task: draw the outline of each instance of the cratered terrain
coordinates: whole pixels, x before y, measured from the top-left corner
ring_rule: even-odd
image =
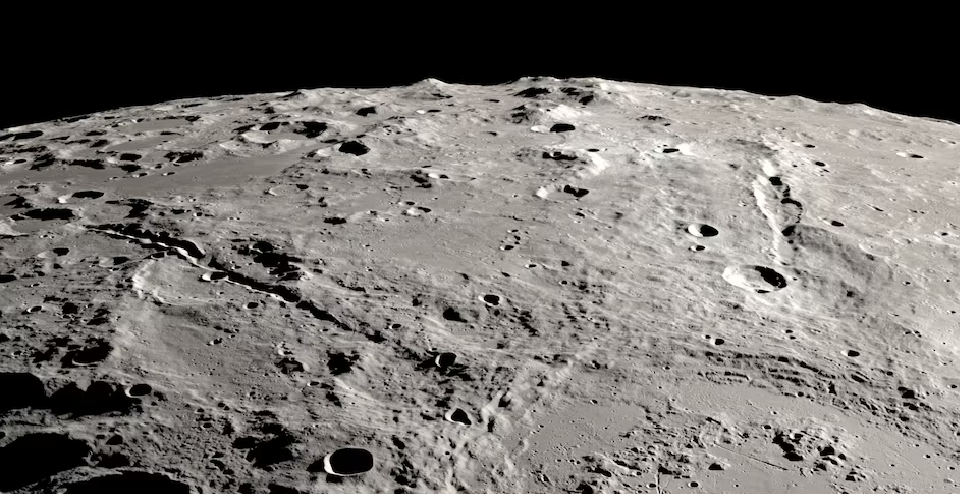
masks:
[[[179,100],[14,127],[0,133],[0,493],[596,493],[705,494],[958,492],[960,447],[959,293],[960,125],[796,96],[769,97],[747,92],[582,79],[530,77],[497,86],[461,85],[430,79],[405,87],[362,89],[328,88]]]

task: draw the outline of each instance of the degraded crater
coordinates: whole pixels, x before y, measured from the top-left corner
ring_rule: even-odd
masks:
[[[47,394],[43,383],[39,377],[29,373],[0,373],[0,398],[0,414],[10,410],[43,406],[47,399]]]
[[[237,438],[233,443],[233,447],[240,449],[249,449],[246,458],[254,467],[265,469],[274,465],[295,459],[296,455],[293,446],[299,442],[297,438],[285,431],[281,431],[270,439],[250,437]]]
[[[578,156],[574,154],[566,153],[560,151],[556,151],[550,152],[544,151],[541,156],[544,159],[551,159],[561,161],[566,161],[577,160]]]
[[[514,94],[514,96],[527,97],[532,98],[544,95],[550,93],[550,90],[546,88],[535,87],[531,87],[520,91]]]
[[[0,477],[0,492],[10,492],[35,483],[57,473],[85,465],[92,451],[90,446],[83,440],[72,438],[64,434],[48,433],[39,433],[22,436],[0,449],[0,465],[3,465],[4,473]]]
[[[94,381],[84,391],[75,382],[71,382],[54,392],[49,398],[49,408],[55,414],[76,417],[88,415],[98,415],[115,413],[126,414],[139,409],[139,399],[128,397],[122,387],[105,381]]]
[[[63,220],[71,220],[76,218],[73,210],[66,208],[37,208],[23,213],[10,216],[16,221],[21,221],[28,218],[44,221]]]
[[[64,367],[76,367],[93,365],[105,360],[113,349],[112,345],[108,342],[104,340],[98,340],[93,342],[88,346],[84,348],[69,351],[62,359],[62,363]]]
[[[326,131],[328,127],[326,123],[313,121],[300,121],[291,125],[290,131],[294,134],[302,136],[308,139],[314,139],[319,137]]]
[[[21,133],[9,134],[5,136],[0,140],[4,140],[8,138],[12,137],[14,141],[29,139],[32,139],[43,136],[43,131],[39,130],[30,131]]]
[[[730,266],[725,269],[722,274],[723,279],[732,285],[758,293],[767,293],[773,291],[779,290],[787,286],[785,277],[780,273],[774,269],[765,266],[742,264],[744,265]]]
[[[363,448],[345,447],[337,450],[327,455],[323,460],[324,471],[328,474],[342,476],[350,476],[363,474],[373,469],[374,463],[374,458],[371,452]]]
[[[203,158],[204,156],[202,152],[192,151],[172,151],[165,154],[164,157],[168,159],[172,163],[180,164],[192,162]]]
[[[67,485],[64,494],[86,494],[125,493],[136,492],[140,494],[190,494],[191,490],[188,485],[160,473],[137,471],[125,471],[118,474],[101,476]]]

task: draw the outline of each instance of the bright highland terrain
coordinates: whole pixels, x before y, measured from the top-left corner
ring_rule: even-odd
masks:
[[[708,494],[958,492],[960,450],[958,296],[960,126],[949,122],[901,116],[858,105],[825,104],[804,98],[582,79],[527,78],[499,86],[456,85],[429,79],[408,87],[354,90],[328,89],[182,100],[0,130],[0,493],[593,493]]]

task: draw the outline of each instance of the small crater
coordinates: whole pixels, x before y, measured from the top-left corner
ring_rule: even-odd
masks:
[[[841,222],[833,220],[829,221],[829,223],[831,226],[838,227],[842,227],[845,225]]]
[[[350,476],[359,475],[368,472],[373,469],[375,461],[372,453],[368,450],[363,448],[345,447],[337,450],[329,454],[322,459],[323,467],[323,471],[331,475],[342,476]]]
[[[786,287],[786,281],[783,275],[771,268],[757,265],[739,265],[726,267],[722,274],[723,279],[732,285],[759,293],[767,293],[771,291],[779,290]]]
[[[501,299],[498,295],[492,294],[487,294],[482,296],[482,300],[486,303],[490,305],[499,305]]]
[[[120,161],[136,161],[142,158],[143,157],[139,154],[133,153],[124,153],[119,156]]]
[[[718,230],[712,226],[704,224],[697,223],[689,225],[687,229],[688,233],[696,237],[713,237],[718,235]]]
[[[859,351],[850,349],[845,352],[846,356],[852,357],[856,357],[860,355],[860,353]]]
[[[371,106],[372,107],[365,107],[358,110],[357,110],[356,114],[360,116],[367,116],[372,114],[376,114],[376,108]]]
[[[665,148],[659,151],[664,154],[669,154],[674,153],[679,151],[679,149],[675,148]]]
[[[562,191],[563,192],[572,195],[577,198],[581,198],[588,194],[589,190],[585,188],[582,188],[569,185],[564,185]]]
[[[559,133],[576,130],[576,127],[574,125],[566,123],[558,123],[551,126],[550,132]]]
[[[340,375],[350,372],[355,364],[359,360],[360,356],[356,354],[350,354],[350,355],[340,352],[328,352],[327,357],[328,355],[327,367],[332,375]]]
[[[200,276],[203,281],[212,282],[222,280],[228,277],[227,273],[222,271],[209,271]]]
[[[139,383],[131,386],[128,390],[127,394],[131,397],[140,397],[145,396],[153,392],[152,386],[148,384],[144,383]]]
[[[459,408],[450,411],[445,414],[445,419],[452,422],[456,422],[462,424],[466,426],[470,426],[473,424],[473,420],[467,412]]]
[[[359,156],[363,155],[369,152],[370,148],[358,141],[349,141],[341,144],[338,150],[343,153]]]
[[[448,307],[444,311],[441,316],[446,320],[465,323],[468,322],[456,309]]]
[[[706,247],[702,245],[697,244],[690,247],[690,250],[696,252],[700,252],[706,249]]]
[[[434,357],[434,363],[437,368],[442,371],[447,369],[451,367],[455,362],[457,357],[455,353],[449,352],[443,352]]]
[[[281,373],[287,375],[291,374],[295,372],[306,372],[306,366],[301,362],[293,358],[289,357],[285,357],[279,361],[275,364],[277,368],[279,368]]]
[[[52,251],[53,253],[58,256],[63,256],[68,254],[70,250],[67,248],[63,247],[53,248]]]
[[[72,194],[71,197],[79,199],[96,199],[104,196],[104,192],[94,191],[79,191]]]

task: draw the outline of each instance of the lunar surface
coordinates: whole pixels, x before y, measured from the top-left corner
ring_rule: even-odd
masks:
[[[88,493],[596,493],[600,494],[960,493],[960,368],[959,124],[853,106],[732,91],[580,79],[529,77],[499,86],[470,86],[428,79],[404,88],[326,89],[177,100],[0,130],[0,493]]]

